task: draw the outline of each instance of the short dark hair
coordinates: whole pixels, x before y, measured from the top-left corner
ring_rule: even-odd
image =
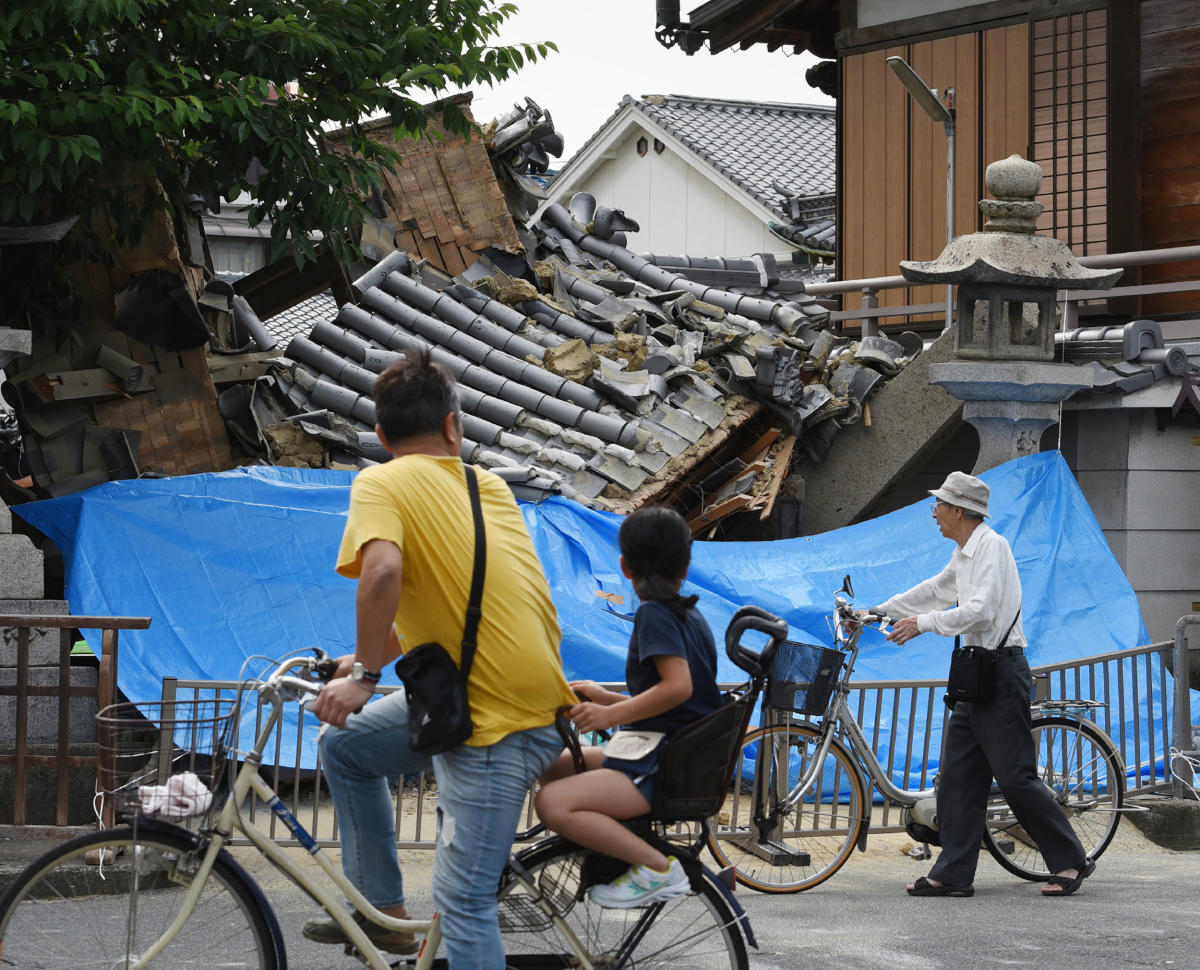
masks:
[[[445,366],[432,361],[428,349],[405,352],[399,360],[388,366],[376,379],[373,395],[377,422],[389,443],[440,431],[446,414],[453,413],[457,420],[460,408],[456,379]]]
[[[680,514],[665,506],[651,505],[640,508],[625,518],[619,530],[618,540],[621,554],[632,577],[635,590],[641,599],[671,603],[677,600],[681,579],[686,574],[690,561],[692,534],[686,522]],[[688,605],[696,601],[692,596]]]

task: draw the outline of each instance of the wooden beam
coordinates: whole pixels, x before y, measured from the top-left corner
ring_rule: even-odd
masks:
[[[688,521],[689,528],[695,533],[709,526],[735,511],[745,508],[752,501],[751,496],[742,493],[705,510],[699,515]]]
[[[764,452],[779,438],[782,433],[778,427],[771,427],[748,448],[738,455],[739,459],[749,465]]]
[[[774,502],[786,476],[796,441],[796,436],[790,434],[775,457],[774,462],[774,469],[771,481],[764,495],[764,500],[763,510],[760,516],[760,521],[764,521],[770,516]]]

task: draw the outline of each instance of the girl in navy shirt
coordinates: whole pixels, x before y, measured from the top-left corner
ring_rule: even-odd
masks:
[[[610,691],[589,680],[570,684],[584,700],[567,713],[581,733],[618,727],[672,733],[716,709],[722,701],[716,683],[716,647],[709,625],[695,608],[697,597],[679,595],[690,561],[691,534],[682,516],[666,507],[648,506],[627,516],[619,531],[620,567],[642,602],[635,615],[626,663],[627,695]],[[621,823],[650,811],[655,766],[661,747],[636,761],[605,758],[600,746],[583,750],[587,772],[575,775],[569,754],[565,753],[546,775],[534,802],[540,818],[549,828],[576,843],[630,863],[631,869],[612,883],[592,887],[590,897],[601,906],[627,909],[675,897],[689,891],[688,879],[675,857],[667,857]]]

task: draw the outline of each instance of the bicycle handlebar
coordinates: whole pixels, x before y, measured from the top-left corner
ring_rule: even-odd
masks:
[[[759,607],[747,605],[738,609],[727,627],[725,637],[725,647],[727,655],[735,664],[753,676],[765,675],[769,671],[778,646],[787,637],[788,625],[784,620]],[[741,634],[748,629],[753,629],[766,635],[771,639],[760,653],[740,644]]]

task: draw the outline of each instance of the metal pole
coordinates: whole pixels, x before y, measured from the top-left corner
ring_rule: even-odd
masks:
[[[945,106],[950,116],[943,124],[947,142],[946,214],[946,240],[947,246],[954,239],[955,233],[955,125],[954,88],[947,88],[945,92]],[[950,330],[953,323],[953,315],[952,286],[948,283],[945,289],[945,316],[944,331]]]
[[[873,317],[865,317],[860,319],[860,338],[879,335],[879,325],[877,319]],[[862,290],[862,299],[861,308],[865,310],[878,308],[877,290],[865,286]]]
[[[1174,647],[1173,660],[1174,692],[1173,739],[1175,748],[1183,755],[1194,750],[1190,706],[1190,668],[1188,644],[1185,631],[1189,625],[1200,625],[1200,614],[1186,614],[1178,620],[1174,629]],[[1194,780],[1191,765],[1185,756],[1172,760],[1170,768],[1173,779],[1173,792],[1178,797],[1184,797],[1185,787],[1190,788]]]

